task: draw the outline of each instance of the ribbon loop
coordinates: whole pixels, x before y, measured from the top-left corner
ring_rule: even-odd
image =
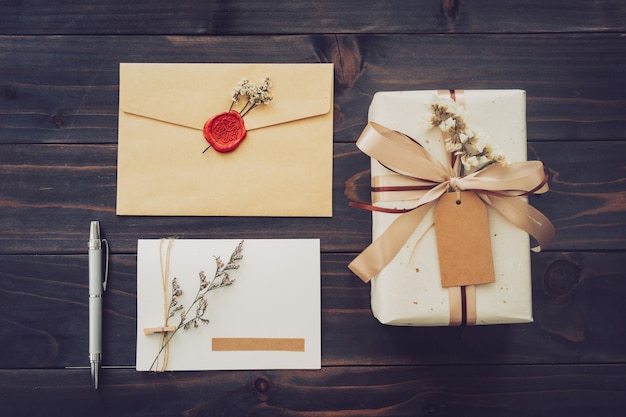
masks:
[[[396,173],[435,184],[443,182],[453,174],[452,169],[443,165],[436,159],[417,142],[402,133],[392,130],[370,121],[357,141],[357,146],[365,153],[369,155],[376,155],[375,159]]]
[[[476,192],[483,202],[536,239],[540,247],[547,245],[555,233],[554,227],[546,217],[526,202],[522,197],[532,194],[540,194],[548,191],[547,178],[543,165],[540,161],[515,162],[505,166],[493,164],[481,170],[462,177],[455,176],[452,165],[445,166],[437,160],[416,141],[403,134],[370,121],[357,141],[358,148],[396,174],[373,178],[372,202],[413,201],[412,207],[402,212],[378,238],[350,263],[349,268],[366,283],[374,277],[390,262],[439,198],[446,192],[463,190]],[[371,210],[378,209],[372,205]]]

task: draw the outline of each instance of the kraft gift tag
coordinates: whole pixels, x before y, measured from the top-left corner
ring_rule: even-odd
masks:
[[[486,206],[474,192],[449,192],[442,196],[434,210],[434,220],[438,254],[443,288],[482,284],[495,282],[495,277],[487,211]]]

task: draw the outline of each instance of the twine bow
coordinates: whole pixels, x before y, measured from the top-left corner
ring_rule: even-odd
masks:
[[[173,335],[177,330],[176,326],[168,325],[169,316],[170,311],[168,297],[168,286],[170,271],[170,262],[172,247],[174,243],[174,238],[160,240],[159,250],[160,260],[161,281],[163,294],[164,325],[157,327],[144,328],[145,335],[160,334],[159,350],[149,370],[155,369],[158,372],[164,372],[167,368],[169,357],[169,342]],[[163,259],[164,255],[163,245],[166,245],[165,250],[165,260]]]
[[[538,251],[550,241],[555,233],[554,227],[544,215],[526,202],[522,197],[532,194],[540,194],[548,191],[547,175],[540,161],[533,161],[513,163],[506,166],[491,165],[477,172],[461,177],[456,174],[458,161],[443,165],[417,142],[402,134],[370,121],[357,142],[357,146],[366,154],[397,174],[373,178],[373,201],[415,201],[411,209],[391,209],[361,204],[351,204],[373,210],[401,214],[380,236],[349,264],[349,268],[366,283],[377,276],[395,256],[438,199],[446,192],[463,190],[474,191],[484,203],[491,207],[512,223],[530,234],[539,243],[533,250]]]

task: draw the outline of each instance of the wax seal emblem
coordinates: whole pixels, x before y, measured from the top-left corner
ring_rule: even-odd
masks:
[[[245,138],[247,134],[243,117],[251,110],[261,104],[268,104],[273,98],[270,91],[272,85],[270,80],[266,76],[258,86],[245,78],[239,81],[232,94],[232,100],[229,111],[215,115],[206,122],[203,129],[204,136],[209,145],[203,152],[212,147],[217,151],[222,153],[234,151]],[[248,99],[239,111],[233,108],[239,101],[243,95]]]
[[[230,152],[237,148],[246,136],[247,132],[245,128],[244,121],[240,113],[234,110],[227,111],[214,116],[205,123],[203,131],[205,139],[217,152]]]

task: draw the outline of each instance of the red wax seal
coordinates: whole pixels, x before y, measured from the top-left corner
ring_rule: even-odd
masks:
[[[243,119],[237,111],[231,110],[214,116],[205,123],[203,130],[204,136],[208,143],[217,151],[222,153],[233,151],[243,140],[246,136],[247,132],[244,123]]]

